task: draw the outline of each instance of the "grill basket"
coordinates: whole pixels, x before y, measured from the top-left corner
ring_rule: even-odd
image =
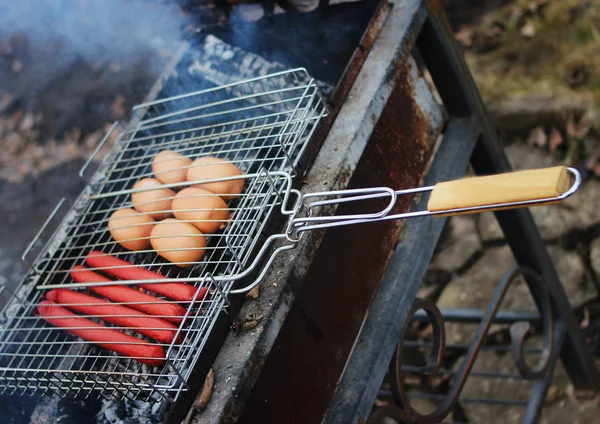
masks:
[[[212,277],[241,274],[253,259],[257,242],[273,212],[282,206],[281,189],[287,182],[272,176],[277,172],[294,175],[300,158],[318,122],[326,113],[325,105],[315,82],[304,69],[296,69],[139,105],[134,108],[134,118],[118,137],[112,149],[32,264],[31,269],[2,312],[0,327],[0,394],[38,393],[110,398],[124,396],[148,401],[164,399],[173,403],[187,386],[186,382],[209,338],[213,324],[226,309],[228,296],[234,281],[217,281]],[[86,254],[95,248],[172,278],[190,279],[197,288],[207,287],[209,295],[187,307],[186,323],[177,330],[183,337],[182,343],[165,345],[167,364],[163,367],[152,367],[93,345],[46,323],[35,311],[47,288],[70,284],[69,270],[75,265],[83,265]],[[113,241],[107,229],[107,218],[118,208],[131,207],[129,191],[139,179],[152,176],[151,164],[155,154],[164,149],[177,151],[193,159],[209,155],[232,162],[249,177],[241,197],[229,203],[231,220],[224,231],[208,238],[207,250],[201,261],[186,269],[173,266],[151,251],[129,252]],[[62,201],[27,250],[27,255],[50,220],[66,204]],[[119,327],[130,335],[131,329]]]

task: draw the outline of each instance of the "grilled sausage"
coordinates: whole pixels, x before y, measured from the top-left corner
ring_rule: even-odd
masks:
[[[151,316],[131,308],[121,305],[115,305],[108,301],[101,299],[79,292],[66,289],[56,289],[51,291],[46,294],[46,298],[51,301],[61,305],[72,311],[91,316],[96,316],[104,321],[123,327],[128,327],[139,333],[162,343],[169,344],[174,340],[177,332],[177,326],[165,320]],[[182,339],[181,334],[176,341],[181,344]]]
[[[88,319],[81,317],[50,301],[43,301],[36,307],[39,314],[49,323],[85,340],[122,355],[130,357],[142,363],[152,366],[163,366],[166,362],[164,349],[160,346],[147,342],[143,340],[106,327]]]
[[[106,298],[116,302],[144,302],[127,304],[130,307],[154,316],[160,317],[168,321],[178,324],[182,322],[187,310],[176,303],[170,302],[125,286],[112,285],[110,286],[89,286],[89,290]],[[83,266],[74,266],[70,274],[74,281],[82,283],[103,282],[108,282],[113,281],[108,278],[94,272]]]
[[[89,266],[94,268],[111,276],[121,280],[137,280],[166,279],[163,275],[135,266],[129,262],[104,253],[99,251],[94,250],[86,256],[86,261]],[[162,283],[156,284],[139,284],[139,286],[147,290],[164,296],[170,299],[178,301],[193,301],[198,289],[191,285],[183,283]],[[195,300],[202,300],[206,294],[207,288],[202,286]]]

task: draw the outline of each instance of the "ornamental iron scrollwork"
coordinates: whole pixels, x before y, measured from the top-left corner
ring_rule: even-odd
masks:
[[[554,355],[554,336],[552,308],[548,291],[543,279],[534,271],[525,267],[517,267],[502,278],[491,299],[452,383],[440,404],[432,411],[426,414],[416,411],[411,405],[410,399],[404,387],[405,382],[402,368],[405,337],[412,317],[420,310],[424,310],[432,327],[432,349],[425,366],[418,370],[422,374],[436,377],[443,364],[446,342],[443,317],[436,305],[427,300],[417,299],[408,313],[404,331],[396,349],[395,358],[392,364],[392,394],[398,406],[387,406],[377,409],[371,416],[367,422],[371,424],[379,423],[385,417],[390,417],[401,423],[414,423],[431,424],[440,422],[453,411],[484,341],[485,336],[494,322],[495,317],[510,286],[521,277],[525,278],[535,298],[543,330],[543,346],[540,358],[535,367],[531,368],[525,361],[523,351],[526,338],[531,331],[530,322],[517,321],[511,325],[510,330],[512,347],[511,352],[520,375],[525,379],[534,380],[544,377],[548,371],[548,367]]]
[[[402,409],[395,405],[388,405],[380,407],[371,414],[365,424],[385,424],[385,418],[390,418],[394,420],[399,424],[410,423],[409,411]]]

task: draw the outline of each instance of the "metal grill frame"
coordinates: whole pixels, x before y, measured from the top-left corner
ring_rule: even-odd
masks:
[[[439,422],[438,410],[421,417],[412,413],[406,404],[375,408],[374,403],[398,344],[405,342],[402,336],[412,317],[407,312],[414,304],[420,285],[433,254],[435,243],[422,243],[424,236],[429,240],[439,239],[445,219],[422,218],[407,225],[402,241],[395,249],[384,278],[373,298],[357,339],[366,342],[356,343],[347,361],[335,394],[329,401],[330,407],[322,412],[322,423],[354,422],[363,421],[372,424],[383,422],[389,416],[400,422]],[[455,39],[440,2],[432,0],[394,0],[394,12],[399,11],[406,18],[396,27],[401,35],[398,41],[405,51],[416,50],[422,58],[449,117],[443,139],[431,164],[425,182],[458,177],[464,173],[469,160],[475,174],[485,175],[509,172],[512,168],[494,129],[483,102]],[[557,361],[561,359],[567,375],[575,387],[598,388],[598,373],[569,303],[563,287],[530,212],[526,208],[493,212],[518,265],[533,271],[544,280],[552,311],[554,338],[552,354],[541,376],[535,375],[522,422],[533,423],[538,421]],[[443,319],[447,321],[487,324],[485,314],[474,314],[464,310],[442,311]],[[515,312],[510,316],[497,315],[499,322],[537,322],[547,313],[542,310],[532,316]],[[533,278],[526,276],[525,281],[539,310],[545,295]],[[469,349],[477,350],[478,346],[470,344]]]
[[[273,212],[284,204],[281,192],[289,189],[290,180],[317,124],[327,113],[326,106],[315,82],[302,67],[261,77],[142,104],[134,108],[135,117],[119,136],[113,148],[33,263],[32,268],[2,313],[0,352],[0,392],[10,394],[55,392],[83,397],[102,397],[125,396],[148,401],[163,399],[173,403],[187,388],[187,380],[209,337],[214,323],[227,306],[227,296],[235,283],[226,277],[242,273],[256,254],[256,244]],[[86,253],[95,248],[124,258],[169,277],[185,279],[200,289],[206,286],[211,296],[187,306],[186,328],[181,324],[177,333],[185,336],[181,345],[165,345],[167,366],[152,369],[129,358],[110,354],[49,325],[33,312],[47,288],[69,287],[69,270],[74,265],[83,265]],[[112,241],[106,227],[107,218],[112,211],[129,205],[130,187],[138,180],[152,175],[151,162],[157,152],[166,148],[178,151],[191,158],[210,155],[228,159],[245,172],[246,186],[239,200],[230,203],[231,220],[224,232],[209,236],[207,252],[203,260],[188,269],[179,269],[151,252],[128,252]],[[25,252],[26,256],[50,221],[66,204],[61,202]],[[116,128],[116,123],[99,146],[97,152]],[[82,168],[81,176],[94,156]]]

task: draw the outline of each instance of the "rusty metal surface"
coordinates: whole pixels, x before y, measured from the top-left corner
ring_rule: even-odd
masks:
[[[269,273],[260,287],[260,295],[258,299],[246,302],[242,307],[236,319],[240,329],[246,321],[257,321],[257,326],[250,331],[232,331],[224,345],[214,365],[216,376],[215,390],[211,401],[205,411],[196,413],[194,419],[198,422],[222,423],[235,422],[243,410],[245,401],[261,371],[265,360],[272,347],[294,299],[292,287],[299,285],[301,277],[291,275],[290,261],[295,255],[277,257],[271,268],[281,270],[275,275]],[[381,29],[391,7],[388,1],[384,0],[380,4],[333,93],[330,103],[330,114],[318,125],[301,165],[307,168],[315,159],[327,137],[344,101],[350,92]],[[297,265],[299,269],[306,270],[315,253],[319,243],[317,238],[301,247],[305,251],[297,256]],[[307,176],[313,180],[324,178],[314,171]],[[328,163],[328,159],[323,159],[322,163]],[[288,284],[280,284],[285,280]]]
[[[392,7],[392,3],[387,0],[382,0],[379,4],[368,26],[335,88],[329,101],[330,111],[329,115],[320,122],[316,129],[310,144],[307,149],[300,165],[306,169],[309,168],[319,151],[328,133],[351,89],[365,61],[368,54],[371,50],[387,18]]]
[[[400,187],[419,182],[423,172],[414,171],[425,169],[431,145],[422,142],[441,128],[443,119],[441,110],[434,107],[431,93],[427,96],[426,85],[416,81],[418,75],[412,60],[408,60],[415,33],[425,18],[404,7],[410,2],[396,0],[388,18],[383,20],[383,25],[354,82],[349,89],[339,113],[304,181],[303,192],[347,188],[372,134],[376,132],[381,141],[374,143],[362,160],[361,170],[353,182],[372,185],[395,184]],[[282,328],[297,312],[290,312],[299,291],[304,290],[307,273],[323,238],[324,232],[308,233],[293,252],[280,256],[260,287],[261,295],[257,300],[246,302],[237,319],[242,323],[249,318],[260,318],[256,327],[238,334],[230,334],[215,363],[216,380],[213,398],[204,412],[195,415],[197,422],[225,423],[236,422],[247,402],[247,398],[256,380],[265,373],[263,366]],[[361,278],[352,280],[356,283],[365,279],[371,281],[359,295],[356,312],[347,331],[343,333],[345,350],[336,361],[342,363],[350,348],[378,280],[397,238],[398,224],[384,223],[378,230],[379,241],[369,247],[378,263],[373,270],[360,254],[352,260],[362,266]],[[366,238],[366,233],[372,234],[374,225],[351,231],[328,243],[334,247],[348,245],[352,239]],[[398,127],[405,136],[413,132],[410,143],[417,154],[413,157],[406,147],[401,147],[402,135],[397,133]],[[387,104],[385,121],[396,125],[375,125]],[[391,150],[403,157],[405,161],[389,161]],[[371,172],[376,162],[387,163],[376,173]],[[323,215],[336,213],[334,208],[315,212]],[[348,304],[354,298],[342,290],[342,297],[347,296]],[[402,81],[392,97],[392,89],[397,81]],[[330,308],[328,302],[320,304],[323,310]],[[411,99],[415,95],[421,97],[417,99],[418,107]],[[330,383],[330,389],[334,388],[337,376]],[[338,311],[337,317],[342,317],[346,311]],[[411,90],[407,87],[408,80],[412,81]],[[437,129],[432,129],[426,122],[432,123]],[[328,288],[330,296],[334,294],[334,289]]]
[[[243,423],[260,422],[320,422],[330,403],[347,359],[398,238],[402,222],[385,222],[328,231],[320,247],[286,320],[239,422]],[[394,60],[394,72],[390,79],[394,84],[394,88],[380,117],[372,116],[377,122],[348,187],[388,186],[400,188],[418,185],[425,174],[435,143],[443,122],[443,114],[424,84],[411,57],[405,56]],[[338,209],[338,213],[361,213],[373,209],[374,205],[361,204],[347,205]],[[408,196],[396,205],[396,211],[407,211],[411,205],[411,200]],[[397,27],[397,22],[390,18],[390,28]]]
[[[426,268],[445,222],[445,218],[424,217],[408,221],[404,225],[401,241],[396,248],[382,282],[379,287],[350,357],[345,366],[345,370],[324,422],[328,424],[346,424],[366,421],[387,370],[395,348],[407,321],[407,314],[414,301]],[[469,119],[450,121],[445,131],[444,137],[433,157],[431,166],[428,171],[425,184],[433,184],[439,181],[460,177],[464,173],[470,153],[480,130],[477,124]],[[416,208],[424,208],[428,198],[423,197]]]
[[[374,293],[382,277],[398,237],[402,221],[386,222],[329,230],[321,245],[267,362],[239,423],[264,422],[319,422],[328,406]],[[427,122],[414,102],[412,85],[408,78],[408,64],[400,64],[396,85],[376,126],[349,185],[350,188],[375,186],[410,187],[417,185],[424,172],[432,151],[432,144],[427,144],[426,132]],[[344,206],[338,209],[339,213],[366,213],[387,203],[379,201]],[[406,196],[395,207],[394,213],[409,210],[411,198]]]
[[[355,51],[346,68],[344,73],[336,85],[335,93],[332,95],[331,102],[339,110],[358,74],[368,54],[371,50],[393,6],[388,0],[383,0],[380,3],[367,29],[363,35]]]

